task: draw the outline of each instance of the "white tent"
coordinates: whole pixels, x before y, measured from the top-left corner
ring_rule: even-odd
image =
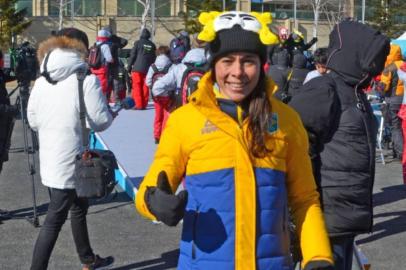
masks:
[[[404,32],[401,36],[396,39],[397,40],[406,40],[406,32]]]
[[[400,46],[401,50],[404,60],[406,60],[406,32],[404,32],[401,36],[396,39],[392,40],[391,43]]]

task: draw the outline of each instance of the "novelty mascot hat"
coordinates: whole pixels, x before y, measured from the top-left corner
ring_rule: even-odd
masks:
[[[271,13],[259,13],[253,12],[249,13],[243,12],[232,11],[230,12],[204,12],[200,14],[199,21],[204,27],[198,36],[199,39],[208,43],[208,52],[209,57],[208,62],[212,65],[216,62],[218,58],[229,53],[243,51],[258,54],[262,63],[265,63],[267,56],[267,50],[265,46],[278,43],[278,38],[269,30],[268,25],[272,22]]]

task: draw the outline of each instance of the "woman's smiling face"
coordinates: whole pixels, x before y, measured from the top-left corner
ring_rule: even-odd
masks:
[[[256,54],[245,52],[236,52],[234,53],[230,53],[222,57],[217,60],[214,67],[215,71],[215,78],[219,88],[220,92],[224,97],[234,101],[235,102],[240,102],[250,95],[257,85],[259,80],[260,74],[261,64],[259,56]]]

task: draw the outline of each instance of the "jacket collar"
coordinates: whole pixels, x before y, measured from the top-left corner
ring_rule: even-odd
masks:
[[[236,138],[241,137],[241,131],[247,129],[248,125],[247,117],[243,122],[241,126],[230,116],[224,112],[222,112],[220,108],[213,88],[214,84],[211,71],[209,71],[203,76],[199,82],[197,91],[192,94],[189,99],[191,104],[199,111],[206,116],[208,120],[218,127],[220,129],[232,136]],[[268,80],[267,87],[267,94],[271,103],[272,98],[273,100],[272,94],[275,89],[276,85],[272,80]]]

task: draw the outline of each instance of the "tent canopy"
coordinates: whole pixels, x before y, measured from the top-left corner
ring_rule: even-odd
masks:
[[[400,46],[402,54],[404,60],[406,60],[406,32],[404,32],[401,36],[396,39],[392,40],[391,43]]]
[[[406,42],[406,32],[405,32],[400,36],[395,40],[405,40]]]

